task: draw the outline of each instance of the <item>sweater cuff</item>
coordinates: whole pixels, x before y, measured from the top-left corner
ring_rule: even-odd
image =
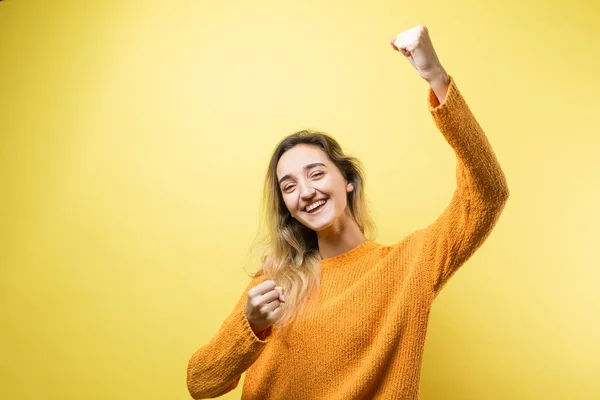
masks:
[[[440,113],[445,111],[455,105],[457,101],[461,96],[459,92],[453,77],[449,74],[449,84],[446,96],[443,103],[440,104],[439,100],[437,96],[431,87],[429,87],[428,94],[428,98],[427,98],[429,110],[432,113]]]
[[[245,338],[248,342],[249,345],[264,344],[268,343],[272,335],[272,327],[270,327],[256,335],[252,329],[243,309],[238,312],[238,321],[241,325],[243,329]]]

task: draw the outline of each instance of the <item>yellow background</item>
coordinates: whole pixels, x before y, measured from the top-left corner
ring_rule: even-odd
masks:
[[[189,356],[215,334],[249,280],[243,269],[251,270],[246,253],[256,233],[263,176],[272,148],[285,135],[307,127],[328,131],[365,164],[368,194],[379,229],[378,241],[388,245],[433,221],[449,201],[455,185],[455,156],[433,123],[426,106],[427,85],[401,54],[392,50],[388,40],[419,23],[428,26],[438,56],[459,87],[488,136],[506,174],[512,195],[492,236],[452,279],[434,304],[423,365],[421,399],[600,399],[600,310],[598,244],[600,221],[600,121],[597,96],[600,91],[600,6],[590,1],[359,1],[223,1],[55,2],[4,0],[0,6],[0,399],[187,399],[185,372]],[[236,400],[244,382],[224,397]]]

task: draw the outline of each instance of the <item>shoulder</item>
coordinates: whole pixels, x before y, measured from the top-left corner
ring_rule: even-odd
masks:
[[[409,257],[419,254],[423,246],[426,230],[424,229],[419,229],[388,245],[380,245],[380,258],[391,258],[398,257],[401,253],[403,257]]]

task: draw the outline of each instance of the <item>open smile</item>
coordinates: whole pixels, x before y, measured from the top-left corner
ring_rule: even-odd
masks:
[[[319,214],[324,207],[328,204],[328,199],[325,199],[323,203],[310,211],[304,211],[308,214],[312,216],[313,215]]]

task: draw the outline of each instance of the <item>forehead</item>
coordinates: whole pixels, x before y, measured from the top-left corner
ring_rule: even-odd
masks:
[[[329,165],[328,158],[325,152],[319,147],[311,145],[300,144],[295,146],[284,153],[279,160],[277,166],[277,176],[280,177],[287,174],[301,174],[304,166],[311,163],[320,162],[326,165]]]

